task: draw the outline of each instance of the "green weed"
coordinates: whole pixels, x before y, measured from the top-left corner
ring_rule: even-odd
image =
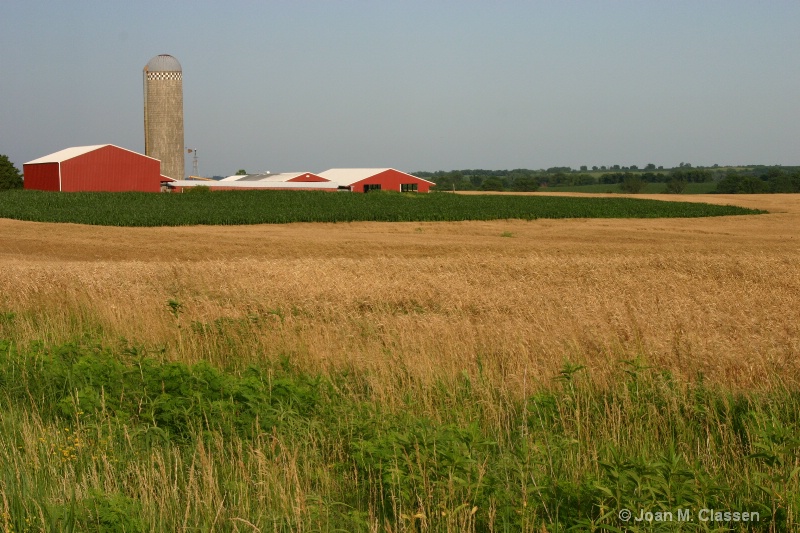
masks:
[[[525,397],[482,406],[483,377],[461,376],[456,384],[433,383],[418,396],[409,393],[402,404],[385,404],[369,389],[369,374],[351,370],[316,376],[299,371],[288,356],[236,371],[201,363],[188,365],[148,357],[143,348],[106,347],[84,341],[49,347],[38,343],[24,348],[0,341],[0,493],[6,530],[113,531],[244,529],[263,530],[542,531],[673,531],[676,524],[628,523],[619,520],[619,510],[659,512],[706,508],[759,512],[759,522],[723,525],[725,531],[786,531],[796,529],[800,498],[798,465],[800,406],[796,393],[783,389],[735,395],[699,381],[680,383],[639,359],[621,362],[617,384],[605,389],[594,384],[587,368],[567,361],[554,380]],[[681,531],[713,531],[721,525],[696,522],[681,524]]]

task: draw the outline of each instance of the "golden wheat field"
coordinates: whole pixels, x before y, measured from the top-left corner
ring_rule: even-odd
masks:
[[[351,367],[368,370],[376,392],[389,402],[410,384],[486,370],[512,394],[549,383],[566,361],[586,365],[596,380],[609,379],[620,360],[637,358],[691,380],[701,372],[708,381],[736,388],[760,388],[776,381],[800,385],[800,195],[680,196],[679,200],[734,204],[771,211],[765,215],[694,219],[617,220],[595,219],[438,223],[365,223],[269,225],[229,227],[116,228],[0,220],[0,311],[17,313],[13,331],[0,329],[0,335],[19,341],[61,342],[90,333],[109,345],[124,339],[178,360],[226,359],[215,363],[240,364],[285,355],[302,368],[318,371]],[[226,334],[214,337],[213,327],[227,327]]]

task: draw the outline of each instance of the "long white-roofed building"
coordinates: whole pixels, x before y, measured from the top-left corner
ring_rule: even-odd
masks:
[[[359,192],[367,192],[381,190],[404,192],[428,192],[435,183],[391,168],[338,168],[319,173],[303,172],[272,173],[268,172],[229,176],[218,181],[201,180],[181,180],[168,184],[169,188],[178,191],[194,187],[207,187],[212,190],[333,190]]]
[[[169,188],[178,191],[199,186],[219,191],[224,190],[322,190],[329,191],[338,189],[340,185],[310,172],[272,173],[263,173],[229,176],[218,181],[208,180],[180,180],[169,184]]]
[[[346,188],[354,192],[368,192],[378,190],[388,190],[402,192],[428,192],[435,183],[392,168],[336,168],[319,173],[319,176],[336,183],[342,188]]]

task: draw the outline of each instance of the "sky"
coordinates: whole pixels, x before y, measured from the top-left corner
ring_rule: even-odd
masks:
[[[0,21],[0,149],[16,166],[67,147],[109,143],[144,152],[142,68],[154,55],[174,55],[183,67],[185,146],[197,149],[199,174],[206,176],[263,171],[319,171],[339,167],[391,167],[408,172],[479,168],[498,169],[628,165],[800,164],[800,1],[689,0],[436,1],[432,0],[161,2],[5,0]],[[187,174],[192,170],[191,156],[186,157]]]

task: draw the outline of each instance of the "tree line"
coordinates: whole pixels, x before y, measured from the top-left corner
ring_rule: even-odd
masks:
[[[594,167],[590,173],[584,165],[578,171],[568,167],[554,167],[539,170],[525,169],[501,170],[471,169],[432,172],[420,171],[412,174],[436,183],[438,191],[468,191],[473,190],[523,192],[530,192],[552,187],[576,187],[601,184],[616,185],[622,192],[639,193],[647,183],[665,183],[665,193],[682,193],[689,183],[717,183],[715,193],[779,193],[800,192],[800,167],[767,166],[759,165],[733,169],[719,166],[693,168],[691,164],[684,163],[668,170],[650,163],[641,171],[635,164],[625,168],[619,165],[607,167]]]

